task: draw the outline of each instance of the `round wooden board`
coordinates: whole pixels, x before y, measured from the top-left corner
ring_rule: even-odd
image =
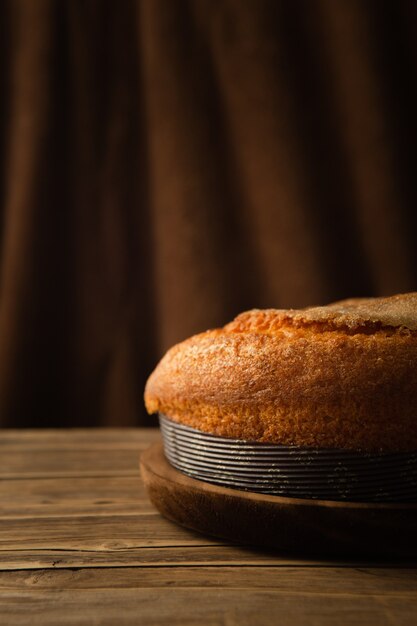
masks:
[[[236,543],[271,547],[287,553],[317,556],[362,556],[408,558],[417,556],[417,504],[386,504],[333,502],[279,497],[234,490],[213,485],[190,478],[173,468],[165,458],[162,443],[157,443],[150,448],[141,456],[141,473],[152,503],[167,518],[183,526],[201,533],[218,537]]]

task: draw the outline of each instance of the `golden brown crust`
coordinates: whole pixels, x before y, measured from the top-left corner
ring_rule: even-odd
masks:
[[[417,449],[417,293],[390,298],[351,300],[301,311],[256,310],[243,313],[225,327],[194,336],[169,350],[149,379],[145,391],[145,401],[149,413],[160,411],[177,421],[204,431],[224,436],[308,447],[359,449],[366,450],[403,451]]]

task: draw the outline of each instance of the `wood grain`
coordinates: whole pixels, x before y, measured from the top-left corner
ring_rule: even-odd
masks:
[[[16,570],[82,568],[165,567],[175,567],[179,566],[196,567],[207,566],[218,567],[228,565],[235,567],[246,567],[266,565],[272,565],[276,567],[288,565],[295,567],[312,567],[311,562],[306,560],[265,553],[253,549],[249,550],[238,547],[221,545],[198,545],[186,546],[182,545],[161,547],[130,547],[125,549],[115,548],[81,550],[43,549],[4,550],[0,551],[0,571]],[[315,567],[330,565],[327,561],[313,563]],[[360,564],[355,562],[355,566],[376,566],[368,562]],[[337,566],[349,568],[353,565],[345,563]],[[392,565],[386,562],[378,565],[382,567]],[[413,568],[415,564],[410,562],[409,568]],[[402,562],[398,567],[405,567]]]
[[[417,600],[417,569],[394,570],[385,568],[352,568],[348,576],[337,567],[316,568],[312,577],[310,569],[298,567],[267,565],[248,568],[237,566],[203,566],[151,567],[131,567],[111,569],[88,569],[73,570],[63,569],[55,572],[0,572],[0,591],[5,588],[68,589],[159,588],[209,588],[232,589],[267,589],[283,593],[302,594],[313,593],[331,595],[353,594],[358,595],[367,595],[371,594],[413,597]]]
[[[313,559],[302,555],[296,558],[278,551],[235,545],[190,531],[162,518],[149,501],[138,472],[139,455],[152,443],[160,439],[157,431],[128,430],[24,431],[6,431],[0,435],[0,623],[8,626],[77,624],[130,625],[159,625],[248,626],[351,625],[414,626],[417,612],[417,563],[415,559],[361,558],[330,559],[323,556]]]
[[[19,550],[29,547],[33,548],[78,549],[124,549],[132,547],[169,546],[180,546],[219,543],[219,540],[201,538],[199,534],[179,528],[173,523],[163,518],[155,510],[150,513],[122,515],[115,515],[73,516],[69,518],[59,516],[55,517],[17,518],[0,520],[0,550],[4,548]]]
[[[0,456],[0,477],[7,480],[27,478],[69,477],[76,478],[83,476],[128,476],[137,475],[137,466],[140,449],[115,450],[109,455],[106,449],[79,450],[75,449],[50,450],[46,451],[37,449],[30,452],[30,461],[26,451],[15,451],[11,452],[3,451]]]
[[[24,517],[37,518],[49,516],[54,517],[58,516],[99,515],[111,514],[152,513],[154,509],[150,502],[143,485],[138,481],[137,473],[132,476],[78,477],[77,479],[64,477],[60,478],[46,478],[20,479],[18,484],[13,480],[0,480],[0,518],[15,518]]]
[[[284,626],[370,626],[414,625],[417,608],[417,599],[413,597],[383,595],[327,594],[324,590],[320,593],[279,592],[268,589],[232,589],[199,587],[165,588],[114,588],[85,590],[14,588],[13,586],[2,593],[0,608],[4,623],[19,626],[28,624],[54,626],[58,624],[97,625],[158,625],[162,624],[182,626],[202,624],[206,626],[274,626],[278,624]]]
[[[0,447],[10,451],[20,450],[29,451],[38,449],[45,450],[69,449],[73,450],[80,449],[93,450],[97,448],[114,451],[120,448],[124,450],[131,449],[144,449],[161,438],[157,429],[103,429],[60,429],[18,430],[10,429],[2,430],[0,436]]]

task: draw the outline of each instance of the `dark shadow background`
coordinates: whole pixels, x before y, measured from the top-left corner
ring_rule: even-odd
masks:
[[[226,323],[241,310],[257,307],[301,307],[351,296],[380,295],[416,290],[417,2],[374,0],[0,0],[0,426],[144,425],[152,423],[143,410],[142,393],[147,376],[168,347],[194,333]]]

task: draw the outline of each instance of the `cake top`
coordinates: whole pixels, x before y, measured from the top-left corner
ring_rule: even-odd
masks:
[[[325,306],[311,307],[304,309],[277,309],[253,310],[242,313],[232,322],[225,327],[229,332],[262,331],[267,332],[286,325],[299,326],[315,324],[337,329],[345,328],[352,331],[368,329],[372,330],[383,329],[407,329],[411,331],[417,331],[417,292],[388,297],[374,298],[356,298],[339,301]]]
[[[321,307],[312,307],[302,310],[254,310],[243,313],[225,327],[196,335],[173,347],[164,357],[148,380],[145,397],[148,413],[162,412],[172,420],[201,431],[228,438],[300,447],[392,452],[416,451],[417,445],[417,292],[387,298],[349,299]]]

